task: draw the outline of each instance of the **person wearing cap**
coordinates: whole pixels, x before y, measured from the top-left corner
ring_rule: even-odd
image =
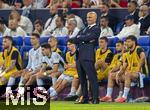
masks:
[[[8,30],[8,29],[4,22],[4,21],[1,17],[0,19],[0,36],[3,36],[5,32],[6,33]]]
[[[117,36],[119,39],[125,38],[126,37],[130,35],[133,35],[137,37],[138,39],[140,35],[140,30],[137,24],[134,23],[134,17],[131,15],[127,15],[125,18],[125,25],[124,26]]]

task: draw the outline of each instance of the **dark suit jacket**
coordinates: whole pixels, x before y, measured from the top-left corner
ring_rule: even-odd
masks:
[[[77,59],[82,60],[95,61],[95,43],[97,42],[100,35],[100,29],[98,25],[96,25],[94,26],[89,29],[87,29],[87,26],[85,29],[81,30],[77,36],[78,37],[73,38],[72,41],[76,44],[77,44],[78,49],[76,50],[78,50],[77,55]]]
[[[141,23],[140,32],[141,30],[140,35],[146,35],[146,31],[147,31],[150,25],[150,15],[148,15],[148,16],[138,21]]]
[[[134,13],[133,15],[135,24],[138,24],[139,18],[139,10],[137,9]],[[131,13],[130,15],[132,15]]]

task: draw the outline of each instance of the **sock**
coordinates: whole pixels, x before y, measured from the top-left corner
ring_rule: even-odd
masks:
[[[109,88],[108,86],[107,91],[106,97],[107,95],[107,97],[111,97],[113,90],[113,88]]]
[[[10,77],[8,82],[7,87],[10,87],[14,85],[15,83],[15,79],[17,78],[11,77]]]
[[[71,87],[71,92],[68,94],[72,96],[76,95],[76,91],[75,87]]]
[[[12,87],[6,87],[6,94],[11,93],[12,93],[11,88]]]
[[[125,87],[124,89],[124,93],[122,97],[125,98],[127,98],[130,88]]]
[[[123,93],[123,91],[119,91],[119,97],[122,97]]]
[[[24,79],[23,76],[21,76],[19,84],[19,88],[20,87],[24,85],[23,82]]]
[[[19,87],[18,92],[20,95],[23,95],[25,90],[24,91],[24,87]]]
[[[52,79],[52,84],[54,85],[57,80],[57,78],[55,77],[53,78]]]
[[[52,87],[50,87],[48,91],[50,93],[52,93],[55,89]]]
[[[50,93],[50,97],[58,96],[57,95],[57,93],[55,89],[52,90],[54,91]]]

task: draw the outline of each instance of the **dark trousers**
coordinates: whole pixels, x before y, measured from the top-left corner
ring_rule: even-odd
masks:
[[[94,65],[94,62],[91,61],[79,60],[77,62],[77,69],[78,73],[81,86],[82,93],[84,101],[85,100],[89,100],[88,94],[87,79],[86,77],[87,75],[90,83],[93,96],[92,95],[93,99],[94,100],[95,100],[99,97],[98,92],[98,83],[97,79],[96,72]]]

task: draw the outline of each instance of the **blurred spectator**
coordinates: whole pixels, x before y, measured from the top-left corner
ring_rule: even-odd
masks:
[[[78,16],[74,14],[73,13],[72,9],[70,8],[68,8],[68,12],[67,10],[66,15],[67,19],[74,18],[77,22],[77,26],[79,30],[80,28],[80,30],[84,28],[85,27],[83,22],[81,18]],[[67,27],[67,23],[66,21],[66,25]]]
[[[90,7],[93,8],[99,8],[102,4],[104,1],[102,0],[90,0]]]
[[[77,21],[75,19],[71,18],[72,19],[67,20],[67,24],[68,34],[69,38],[71,38],[76,37],[79,31],[80,31],[77,27]]]
[[[51,16],[50,17],[46,22],[44,27],[44,31],[43,34],[46,35],[50,35],[50,34],[56,27],[56,22],[55,22],[58,15],[57,12],[58,14],[58,8],[54,5],[50,7],[50,12]]]
[[[130,35],[133,35],[137,37],[138,39],[140,35],[140,30],[137,24],[134,23],[134,17],[131,15],[129,15],[125,17],[125,25],[118,35],[116,36],[120,39],[121,39]]]
[[[115,16],[116,15],[109,12],[109,5],[107,3],[103,3],[101,8],[100,9],[101,13],[101,17],[104,16],[108,17],[109,21],[112,21],[108,23],[110,24],[108,24],[111,29],[113,29],[113,31],[115,31],[114,28],[117,24],[118,20]]]
[[[57,17],[55,23],[56,21],[56,27],[52,32],[51,30],[51,35],[57,37],[66,37],[68,34],[68,30],[64,25],[65,21],[63,17],[59,16]]]
[[[21,8],[23,9],[22,15],[28,17],[30,16],[30,11],[33,7],[33,0],[23,0],[23,5],[25,5]]]
[[[17,19],[18,20],[18,24],[23,30],[24,28],[24,30],[27,34],[31,34],[33,30],[33,26],[32,23],[29,18],[26,17],[19,14],[21,13],[17,12],[19,11],[13,10],[10,15],[9,17],[12,19]]]
[[[43,31],[43,24],[41,20],[37,19],[34,23],[34,32],[40,34],[38,35],[42,35]]]
[[[54,5],[58,8],[64,7],[63,6],[63,0],[51,0],[48,6],[46,7],[49,8]]]
[[[71,8],[80,8],[81,6],[81,0],[72,0]]]
[[[137,25],[138,24],[139,16],[138,17],[139,10],[137,8],[138,5],[136,1],[130,1],[128,4],[128,10],[129,14],[134,16],[134,21]]]
[[[33,8],[37,9],[44,8],[47,4],[47,0],[33,0]]]
[[[109,21],[107,17],[104,16],[100,18],[100,26],[101,30],[100,37],[107,36],[105,37],[110,37],[114,35],[112,30],[108,25]]]
[[[85,8],[90,8],[90,0],[83,0],[82,7]]]
[[[140,31],[141,36],[142,35],[145,35],[147,30],[148,30],[148,29],[150,25],[150,20],[149,7],[146,5],[144,5],[140,7],[139,16],[139,25],[141,33]]]
[[[142,0],[142,5],[148,5],[146,6],[150,7],[150,0]]]
[[[4,0],[0,0],[0,9],[9,9],[10,8],[8,4],[5,3]]]
[[[2,35],[8,31],[8,30],[7,26],[5,24],[3,19],[1,17],[0,19],[0,36],[4,36]]]
[[[20,36],[24,37],[26,34],[26,33],[22,28],[18,26],[18,22],[17,19],[9,19],[9,27],[8,25],[9,29],[6,31],[5,32],[3,36]]]
[[[22,7],[23,5],[23,0],[4,0],[12,7],[14,7],[18,9]]]

